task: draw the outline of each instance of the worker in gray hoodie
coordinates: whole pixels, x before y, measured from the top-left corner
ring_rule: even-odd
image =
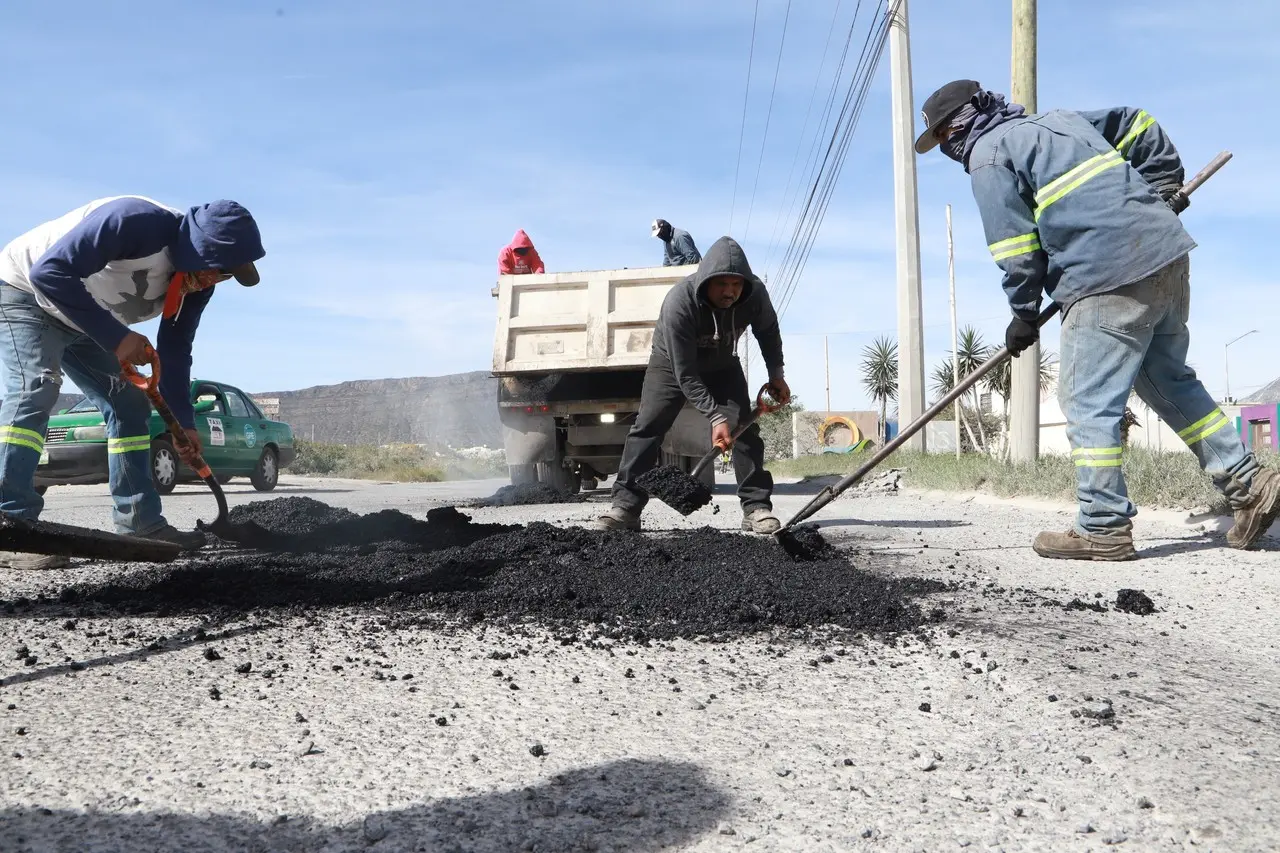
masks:
[[[736,420],[746,416],[754,406],[738,354],[738,339],[750,326],[759,344],[768,375],[770,394],[781,403],[790,401],[790,390],[784,378],[782,346],[777,315],[762,281],[753,274],[740,244],[726,235],[713,244],[695,272],[671,289],[665,298],[655,328],[649,363],[644,379],[639,412],[627,438],[612,493],[613,507],[597,520],[600,528],[640,530],[640,516],[649,496],[635,481],[657,464],[661,444],[687,400],[710,420],[713,444],[731,451],[743,514],[742,529],[758,533],[773,533],[781,527],[771,506],[772,476],[764,467],[764,444],[757,424],[750,425],[734,443],[729,417],[720,407],[731,403]]]

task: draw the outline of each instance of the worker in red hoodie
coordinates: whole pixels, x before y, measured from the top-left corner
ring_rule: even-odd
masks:
[[[509,274],[545,273],[545,266],[531,240],[524,230],[518,230],[510,243],[500,251],[498,258],[498,275]]]

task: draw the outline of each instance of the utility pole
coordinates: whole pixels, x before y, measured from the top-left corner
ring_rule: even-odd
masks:
[[[831,412],[830,393],[829,351],[828,340],[828,336],[824,334],[824,360],[826,387],[826,412],[829,417]]]
[[[1011,361],[1009,450],[1011,460],[1017,462],[1034,462],[1038,457],[1040,411],[1040,346],[1037,342]],[[1012,101],[1024,105],[1028,114],[1036,113],[1037,106],[1037,0],[1013,0],[1012,47]]]
[[[898,394],[899,428],[921,417],[925,407],[925,372],[924,368],[918,201],[915,153],[913,148],[915,115],[912,89],[907,0],[897,0],[890,24],[890,46],[894,169],[898,315]],[[923,452],[926,448],[925,431],[921,430],[903,445],[907,449]]]
[[[947,239],[951,329],[953,349],[953,388],[958,386],[960,382],[958,354],[958,335],[952,223],[952,209],[949,203],[946,208]],[[960,400],[954,402],[954,435],[956,459],[961,458],[961,411]]]

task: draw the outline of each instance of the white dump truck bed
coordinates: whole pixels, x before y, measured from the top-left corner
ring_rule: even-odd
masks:
[[[497,289],[498,315],[493,358],[493,374],[501,376],[528,373],[571,372],[645,367],[648,360],[654,327],[663,299],[672,286],[696,269],[695,265],[611,270],[499,276]]]

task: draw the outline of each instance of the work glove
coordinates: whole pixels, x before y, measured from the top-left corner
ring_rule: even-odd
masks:
[[[1189,196],[1179,191],[1165,199],[1167,204],[1175,214],[1179,214],[1188,208],[1190,203]]]
[[[1006,331],[1005,338],[1006,346],[1012,356],[1016,358],[1025,350],[1037,342],[1039,337],[1039,328],[1033,323],[1015,317],[1010,323]]]

